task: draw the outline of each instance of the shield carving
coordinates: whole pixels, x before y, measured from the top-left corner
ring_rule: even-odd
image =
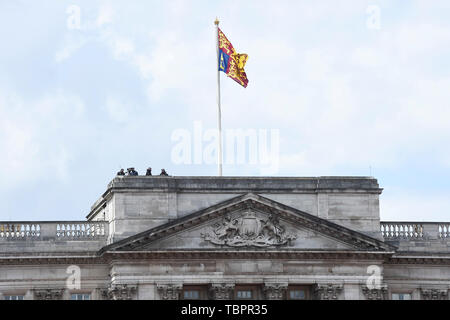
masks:
[[[239,230],[239,235],[244,238],[250,239],[254,238],[258,236],[260,232],[261,226],[260,220],[252,214],[248,214],[242,218]]]

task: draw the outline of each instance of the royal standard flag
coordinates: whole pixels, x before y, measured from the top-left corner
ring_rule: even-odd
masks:
[[[219,71],[223,71],[227,76],[231,78],[240,84],[245,88],[248,84],[248,80],[244,68],[248,58],[247,54],[237,54],[234,48],[220,29],[218,29],[219,45]]]

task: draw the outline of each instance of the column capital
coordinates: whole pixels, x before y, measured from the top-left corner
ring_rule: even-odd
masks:
[[[387,295],[388,289],[386,284],[378,285],[380,286],[369,287],[365,284],[363,285],[362,286],[362,291],[365,296],[366,296],[367,300],[385,300],[387,299]]]
[[[35,289],[34,292],[34,298],[35,296],[37,300],[61,300],[64,292],[64,289]]]
[[[288,285],[287,283],[265,283],[263,289],[264,295],[266,299],[271,300],[281,300],[285,298],[286,293]]]
[[[135,295],[137,291],[137,287],[135,285],[121,284],[112,284],[109,288],[101,290],[102,296],[108,299],[109,300],[132,300]]]
[[[338,298],[341,293],[343,288],[343,284],[317,284],[314,288],[314,294],[316,299],[321,300],[338,300]]]
[[[234,298],[233,296],[235,284],[233,283],[211,283],[209,289],[209,293],[211,297],[212,298],[216,300],[229,300]]]
[[[164,300],[177,300],[180,298],[180,294],[182,289],[182,284],[180,283],[164,283],[162,284],[157,284],[157,289],[161,299]]]
[[[448,289],[439,289],[425,288],[421,288],[420,291],[421,291],[421,295],[424,300],[447,300],[448,298]]]

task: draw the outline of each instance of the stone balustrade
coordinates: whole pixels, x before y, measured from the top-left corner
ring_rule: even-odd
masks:
[[[419,238],[423,238],[423,226],[421,223],[399,222],[380,222],[382,236],[386,239],[398,238],[403,239],[412,238],[416,239]]]
[[[0,222],[0,241],[21,240],[49,240],[53,239],[58,240],[84,240],[106,238],[108,234],[108,223],[105,221],[58,221],[32,222],[13,221],[9,222]]]
[[[382,235],[386,240],[421,240],[438,239],[450,239],[450,223],[446,222],[380,222],[380,227]]]
[[[0,222],[0,241],[13,240],[48,240],[52,239],[61,240],[83,240],[105,238],[108,236],[108,223],[105,221],[53,221],[37,222],[12,221],[8,222]],[[385,240],[417,240],[440,239],[450,240],[450,223],[446,222],[380,222],[380,230],[382,235]]]
[[[450,238],[450,223],[442,223],[440,224],[439,225],[439,238]]]

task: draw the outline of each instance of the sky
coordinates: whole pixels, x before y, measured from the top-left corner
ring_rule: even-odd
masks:
[[[96,0],[76,1],[25,1],[0,1],[0,220],[84,220],[91,206],[101,195],[120,168],[135,167],[142,175],[150,165],[157,175],[162,167],[174,176],[215,176],[218,165],[204,160],[179,163],[174,156],[177,132],[191,133],[193,144],[196,125],[201,124],[203,132],[217,128],[217,74],[215,17],[220,18],[220,27],[238,52],[249,54],[245,69],[250,83],[246,89],[221,74],[222,126],[224,130],[249,130],[274,132],[277,165],[271,176],[374,176],[384,190],[380,198],[380,219],[400,221],[450,221],[450,40],[449,1],[376,1],[268,1],[260,0],[238,1],[100,1]],[[261,161],[224,164],[224,176],[268,176]]]

